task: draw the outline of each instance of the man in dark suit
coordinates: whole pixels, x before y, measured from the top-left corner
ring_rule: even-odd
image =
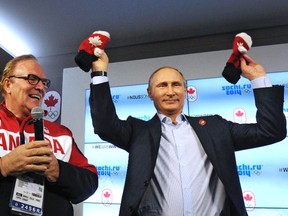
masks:
[[[228,121],[217,115],[201,117],[191,117],[184,115],[182,111],[186,94],[186,87],[185,80],[181,72],[172,67],[164,67],[157,70],[150,77],[147,91],[149,96],[154,103],[157,113],[151,120],[145,121],[129,116],[125,121],[118,118],[111,96],[107,75],[109,58],[104,52],[101,57],[93,63],[90,102],[94,131],[103,139],[129,152],[129,159],[126,180],[122,198],[120,216],[136,215],[163,216],[187,215],[206,216],[214,215],[229,216],[247,216],[236,166],[235,151],[263,146],[277,142],[286,137],[286,121],[283,111],[283,102],[284,90],[283,86],[273,86],[263,67],[245,54],[241,59],[241,65],[242,75],[251,81],[253,87],[257,112],[256,117],[257,123],[251,124],[239,124]]]

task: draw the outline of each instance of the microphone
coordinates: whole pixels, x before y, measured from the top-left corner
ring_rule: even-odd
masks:
[[[44,129],[43,123],[44,109],[43,111],[42,107],[36,106],[38,107],[34,107],[31,112],[31,115],[33,119],[34,124],[34,128],[35,140],[44,140],[44,134],[43,127]]]
[[[35,106],[31,111],[31,115],[33,119],[34,125],[34,132],[35,140],[44,140],[44,129],[43,122],[44,110],[39,106]],[[41,174],[33,172],[29,172],[24,174],[33,179],[33,182],[38,184],[40,185],[44,185],[45,177]]]

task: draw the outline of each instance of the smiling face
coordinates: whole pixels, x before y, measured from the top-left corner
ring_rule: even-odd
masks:
[[[27,80],[16,77],[23,76],[22,77],[29,74],[33,74],[41,78],[46,78],[44,71],[40,65],[36,60],[30,59],[29,60],[25,60],[18,62],[10,75],[15,77],[6,77],[2,82],[6,106],[15,116],[20,118],[23,117],[27,117],[30,113],[33,108],[37,106],[41,106],[42,101],[46,91],[45,87],[41,81],[35,85],[30,84]]]
[[[154,105],[158,112],[170,118],[174,121],[178,115],[183,111],[184,101],[186,97],[186,87],[184,77],[180,73],[180,72],[173,68],[168,67],[164,67],[152,75],[150,79],[150,83],[147,90],[149,97],[154,101]]]

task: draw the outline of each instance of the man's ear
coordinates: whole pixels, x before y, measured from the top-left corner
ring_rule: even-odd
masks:
[[[3,87],[3,91],[7,93],[10,93],[11,88],[11,84],[10,79],[6,78],[7,79],[4,79],[2,83]]]
[[[187,87],[186,86],[184,92],[185,90],[185,99],[187,99],[188,91]]]
[[[152,100],[151,91],[151,89],[147,88],[147,93],[150,99]]]

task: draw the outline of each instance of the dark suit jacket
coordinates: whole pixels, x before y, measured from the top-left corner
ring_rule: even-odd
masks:
[[[186,117],[200,139],[202,145],[218,176],[224,185],[226,191],[227,197],[223,211],[221,215],[245,216],[247,215],[243,199],[238,173],[236,168],[235,151],[240,150],[263,146],[282,140],[286,137],[286,119],[283,113],[283,104],[284,88],[281,86],[276,86],[269,88],[254,89],[255,101],[258,110],[256,116],[257,124],[241,124],[233,123],[224,119],[217,115],[201,117]],[[91,85],[90,104],[94,130],[101,138],[129,152],[129,160],[126,179],[123,193],[120,211],[120,216],[137,215],[138,207],[152,176],[156,161],[158,152],[161,134],[161,122],[156,114],[149,122],[138,119],[129,116],[126,121],[118,119],[111,95],[108,82],[96,85]],[[205,120],[205,125],[200,124],[198,120]]]

